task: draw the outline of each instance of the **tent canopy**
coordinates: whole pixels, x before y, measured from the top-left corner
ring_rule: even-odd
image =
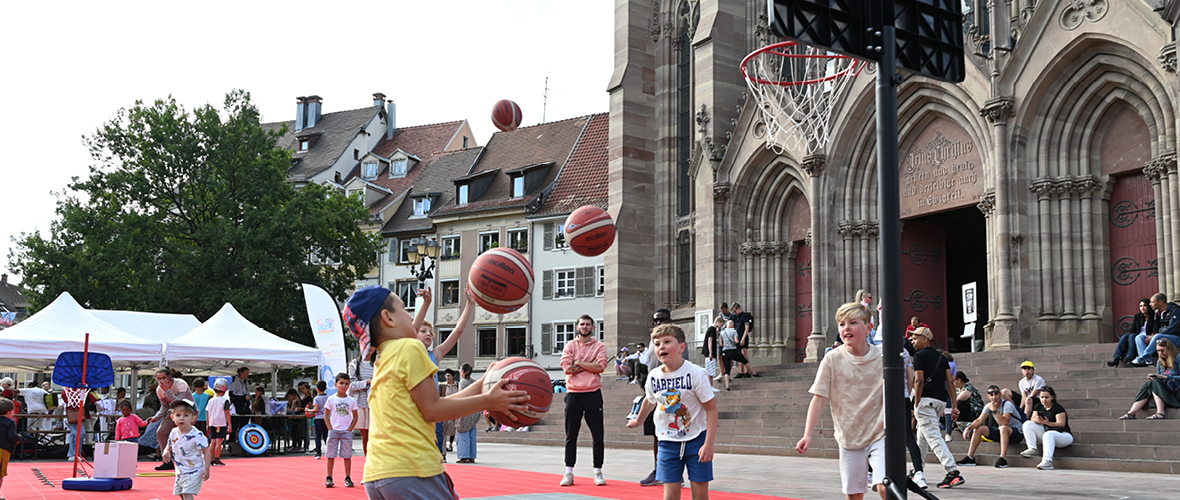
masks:
[[[261,367],[284,368],[322,365],[323,361],[323,351],[283,339],[258,327],[239,314],[230,303],[226,303],[214,316],[197,328],[167,344],[166,350],[168,367],[179,369],[190,369],[215,373],[234,373],[239,366],[251,366],[256,371],[262,371]]]
[[[172,314],[114,310],[99,310],[91,309],[87,311],[99,319],[109,324],[143,339],[161,343],[171,342],[200,326],[201,322],[194,316],[190,314]]]
[[[140,338],[99,319],[82,308],[68,292],[64,292],[45,308],[21,322],[0,332],[0,371],[17,371],[40,372],[49,371],[60,353],[66,351],[83,351],[87,332],[90,335],[89,351],[104,353],[110,356],[116,369],[150,365],[155,367],[162,359],[163,343]]]

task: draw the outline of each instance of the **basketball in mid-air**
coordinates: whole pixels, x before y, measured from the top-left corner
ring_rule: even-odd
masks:
[[[564,229],[565,238],[571,248],[580,255],[590,257],[600,255],[609,249],[615,238],[616,228],[610,215],[603,209],[596,206],[588,205],[575,210],[567,219]]]
[[[494,248],[486,251],[475,259],[469,273],[469,281],[475,301],[485,310],[499,314],[505,314],[516,310],[528,303],[534,284],[534,275],[531,266],[522,254],[510,248]]]
[[[531,398],[524,404],[529,408],[524,411],[512,411],[518,420],[513,420],[502,412],[489,412],[498,423],[512,427],[531,425],[540,420],[549,409],[553,396],[552,382],[547,372],[535,361],[522,357],[510,357],[495,363],[488,368],[483,383],[483,391],[490,391],[500,379],[508,380],[502,390],[522,390],[527,392]]]
[[[522,118],[522,112],[520,107],[515,102],[505,99],[495,103],[492,110],[491,117],[494,125],[500,130],[505,132],[514,130],[520,126]]]

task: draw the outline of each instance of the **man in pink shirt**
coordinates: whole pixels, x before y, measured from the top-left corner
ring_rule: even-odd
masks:
[[[600,486],[606,484],[601,470],[604,458],[604,423],[601,373],[605,370],[607,359],[605,344],[594,336],[595,320],[588,315],[582,315],[577,322],[577,337],[564,345],[561,364],[566,375],[565,422],[566,433],[565,452],[566,471],[559,486],[571,486],[574,482],[573,468],[576,461],[577,441],[581,423],[584,417],[593,439],[594,484]]]

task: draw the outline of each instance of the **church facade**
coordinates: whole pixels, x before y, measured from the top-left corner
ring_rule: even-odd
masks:
[[[1175,23],[1180,17],[1180,2],[1173,0],[965,0],[964,26],[967,78],[962,84],[948,84],[909,74],[898,90],[901,180],[904,318],[920,317],[951,350],[970,350],[971,334],[992,350],[1110,341],[1129,325],[1139,300],[1159,291],[1180,299],[1180,181],[1176,164],[1177,94]],[[750,352],[759,364],[817,360],[836,335],[834,311],[862,289],[878,295],[875,67],[870,65],[834,105],[831,141],[819,155],[767,149],[767,125],[740,72],[740,60],[755,49],[778,41],[766,30],[766,0],[616,0],[616,69],[611,79],[609,201],[620,234],[605,258],[607,339],[622,344],[646,338],[652,310],[667,306],[675,320],[690,328],[701,313],[737,301],[756,318]],[[973,330],[963,325],[963,285],[974,283],[979,315]]]

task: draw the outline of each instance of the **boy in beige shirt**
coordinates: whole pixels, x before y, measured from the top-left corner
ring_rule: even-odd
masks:
[[[839,446],[840,471],[843,491],[849,500],[862,500],[867,489],[865,478],[872,466],[871,486],[885,499],[885,489],[882,483],[885,477],[884,413],[882,357],[880,350],[870,347],[867,341],[871,309],[859,303],[846,303],[839,308],[835,316],[843,346],[831,350],[822,360],[814,382],[809,391],[813,396],[808,411],[804,437],[797,443],[796,450],[803,454],[808,451],[823,407],[830,399],[835,438]]]

